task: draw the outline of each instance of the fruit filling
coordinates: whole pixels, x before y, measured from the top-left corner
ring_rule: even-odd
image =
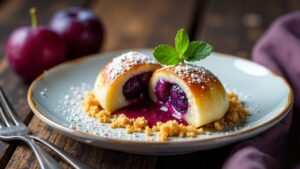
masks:
[[[131,78],[124,84],[123,89],[123,94],[127,100],[138,104],[132,104],[121,109],[116,112],[116,114],[124,114],[130,118],[144,117],[148,122],[149,126],[153,126],[158,122],[166,122],[170,120],[175,120],[180,123],[186,125],[184,117],[188,107],[188,103],[186,95],[184,91],[176,84],[161,80],[158,82],[155,88],[155,93],[158,98],[158,102],[154,103],[149,99],[148,88],[149,81],[152,75],[152,72],[148,72],[137,75]]]
[[[93,93],[88,93],[88,94],[82,104],[86,113],[90,116],[97,118],[99,122],[104,123],[110,123],[110,128],[126,128],[128,133],[142,132],[143,130],[150,137],[152,132],[158,132],[158,141],[166,141],[168,137],[176,135],[180,137],[195,137],[196,135],[204,132],[206,128],[213,129],[219,131],[223,130],[227,127],[231,125],[236,124],[240,122],[248,116],[248,111],[239,100],[237,95],[233,93],[228,93],[230,104],[229,110],[224,117],[207,125],[203,128],[197,128],[191,125],[188,125],[183,118],[178,118],[174,117],[174,113],[173,109],[170,109],[171,104],[169,100],[164,103],[157,104],[150,101],[151,100],[146,100],[140,103],[132,104],[114,112],[115,116],[110,112],[103,110],[96,99]],[[211,130],[208,130],[204,133],[209,134]],[[162,84],[168,84],[172,85],[171,83],[167,82]],[[183,115],[182,113],[179,114]]]
[[[135,102],[139,101],[144,100],[147,98],[148,98],[148,84],[152,74],[152,72],[147,72],[138,75],[131,78],[124,84],[123,89],[123,94],[128,101],[132,101]]]
[[[173,84],[170,90],[170,98],[171,102],[175,109],[181,112],[182,112],[186,111],[188,107],[188,103],[187,98],[185,93],[178,85],[174,84]]]
[[[188,101],[185,93],[179,85],[175,84],[162,80],[160,80],[155,87],[155,93],[158,99],[158,102],[162,104],[167,104],[167,105],[171,104],[174,108],[177,111],[175,112],[185,113],[188,108]]]

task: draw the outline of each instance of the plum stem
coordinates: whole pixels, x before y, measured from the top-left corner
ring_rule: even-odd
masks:
[[[31,21],[31,26],[32,28],[36,28],[38,23],[37,18],[37,12],[36,8],[32,8],[30,9]]]

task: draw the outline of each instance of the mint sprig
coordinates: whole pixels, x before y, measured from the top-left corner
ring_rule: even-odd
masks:
[[[171,47],[172,46],[165,44],[161,44],[163,45],[160,45],[155,49],[153,53],[156,59],[161,63],[165,65],[173,65],[175,63],[179,63],[181,61],[179,57],[178,58],[178,53],[175,48]]]
[[[212,52],[213,48],[210,44],[202,41],[194,41],[190,42],[189,39],[188,34],[181,27],[177,33],[175,39],[175,48],[170,46],[171,45],[163,44],[158,46],[154,49],[153,54],[157,61],[162,64],[165,65],[176,65],[180,63],[184,63],[184,61],[192,62],[200,60],[205,58],[210,55],[211,51]]]
[[[178,53],[180,58],[182,59],[184,53],[187,49],[189,45],[189,39],[188,34],[184,31],[185,30],[181,28],[177,33],[175,39],[175,44],[176,50]]]

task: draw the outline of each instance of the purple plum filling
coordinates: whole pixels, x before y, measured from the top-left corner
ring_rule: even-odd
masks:
[[[160,80],[155,87],[155,93],[159,101],[163,103],[170,102],[176,110],[182,113],[186,112],[186,111],[188,108],[188,101],[185,93],[182,89],[181,87],[176,84],[172,84],[172,83],[166,81]]]
[[[188,102],[184,91],[177,85],[163,80],[159,81],[155,87],[155,93],[157,96],[159,101],[158,103],[154,103],[149,100],[148,89],[148,85],[152,72],[147,72],[133,77],[128,80],[123,87],[123,94],[127,100],[134,103],[117,111],[116,114],[125,114],[127,117],[132,118],[144,117],[147,120],[150,127],[154,125],[158,122],[166,122],[170,120],[175,120],[183,125],[187,125],[187,122],[185,120],[185,114],[188,107]]]
[[[185,93],[177,84],[173,84],[170,90],[170,100],[173,105],[175,109],[182,112],[182,111],[186,111],[188,107],[188,103],[187,98]]]
[[[160,80],[157,84],[155,88],[155,93],[160,101],[164,102],[168,101],[170,94],[170,89],[172,85],[171,83],[164,81]]]
[[[135,76],[131,78],[124,84],[123,89],[123,94],[128,101],[132,101],[137,102],[135,101],[145,100],[148,96],[148,84],[152,74],[152,72],[147,72],[139,75]]]
[[[144,100],[143,102],[136,103],[122,108],[115,112],[117,114],[125,114],[128,118],[135,119],[139,117],[144,117],[147,121],[149,126],[151,127],[157,124],[157,122],[163,122],[163,123],[171,120],[175,120],[179,123],[184,125],[188,125],[188,124],[185,120],[183,114],[175,115],[176,113],[167,105],[162,105],[151,102],[153,101],[148,100]],[[165,108],[170,108],[168,112]]]

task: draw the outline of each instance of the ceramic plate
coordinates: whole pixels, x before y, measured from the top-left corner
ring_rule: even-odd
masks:
[[[268,129],[280,121],[286,115],[292,104],[292,92],[289,86],[284,79],[276,75],[266,68],[250,61],[232,56],[218,53],[214,53],[206,59],[200,62],[195,62],[195,64],[204,66],[217,75],[224,85],[226,90],[235,92],[250,112],[250,115],[244,123],[225,131],[208,133],[201,134],[194,138],[185,138],[171,137],[169,141],[163,142],[156,141],[156,134],[151,141],[144,133],[126,134],[125,129],[111,129],[108,124],[100,124],[94,119],[86,115],[81,106],[81,102],[87,91],[91,90],[94,82],[100,69],[113,58],[127,51],[119,51],[110,53],[98,54],[62,64],[51,69],[39,77],[31,84],[28,94],[28,101],[31,108],[37,117],[47,124],[65,134],[79,141],[100,147],[126,152],[141,154],[156,154],[156,155],[185,153],[215,148],[246,139],[254,136]],[[151,50],[138,50],[142,52],[151,56]]]

